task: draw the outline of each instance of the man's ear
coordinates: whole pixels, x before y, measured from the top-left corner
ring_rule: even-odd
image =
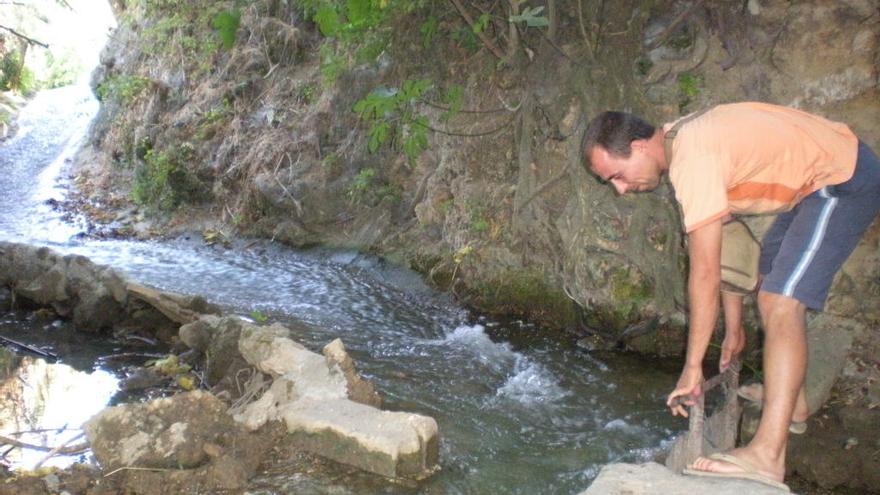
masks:
[[[630,145],[633,150],[637,149],[641,151],[643,151],[647,148],[648,144],[648,139],[636,139],[632,141]]]

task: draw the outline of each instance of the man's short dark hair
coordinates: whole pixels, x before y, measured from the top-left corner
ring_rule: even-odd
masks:
[[[591,121],[587,129],[582,142],[582,151],[587,156],[592,148],[598,145],[615,155],[627,159],[632,153],[631,144],[633,140],[650,138],[655,132],[655,127],[639,117],[629,113],[613,111],[604,111]]]

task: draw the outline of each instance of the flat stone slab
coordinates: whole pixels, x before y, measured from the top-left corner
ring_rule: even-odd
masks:
[[[391,478],[422,478],[430,475],[437,464],[439,452],[438,427],[433,418],[411,413],[384,411],[346,399],[320,401],[303,399],[287,405],[280,413],[295,443],[309,451],[331,459]]]
[[[725,495],[776,495],[782,493],[788,493],[760,483],[746,480],[726,479],[676,475],[671,471],[658,463],[634,464],[617,463],[605,466],[589,488],[579,495],[687,495],[702,494]]]

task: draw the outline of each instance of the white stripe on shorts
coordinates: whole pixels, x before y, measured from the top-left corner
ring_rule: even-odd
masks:
[[[829,219],[839,199],[827,193],[827,187],[823,187],[820,191],[820,196],[829,200],[824,205],[812,237],[809,244],[797,266],[785,284],[782,292],[784,296],[792,297],[795,288],[800,281],[813,259],[825,235]]]

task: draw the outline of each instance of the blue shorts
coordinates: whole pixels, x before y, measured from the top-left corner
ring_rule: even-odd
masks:
[[[779,214],[762,241],[762,253],[759,268],[764,277],[760,290],[796,298],[809,308],[819,310],[823,308],[834,276],[855,248],[864,232],[871,224],[880,210],[880,160],[870,147],[860,141],[857,161],[853,177],[844,183],[825,187],[807,196],[792,211]]]

